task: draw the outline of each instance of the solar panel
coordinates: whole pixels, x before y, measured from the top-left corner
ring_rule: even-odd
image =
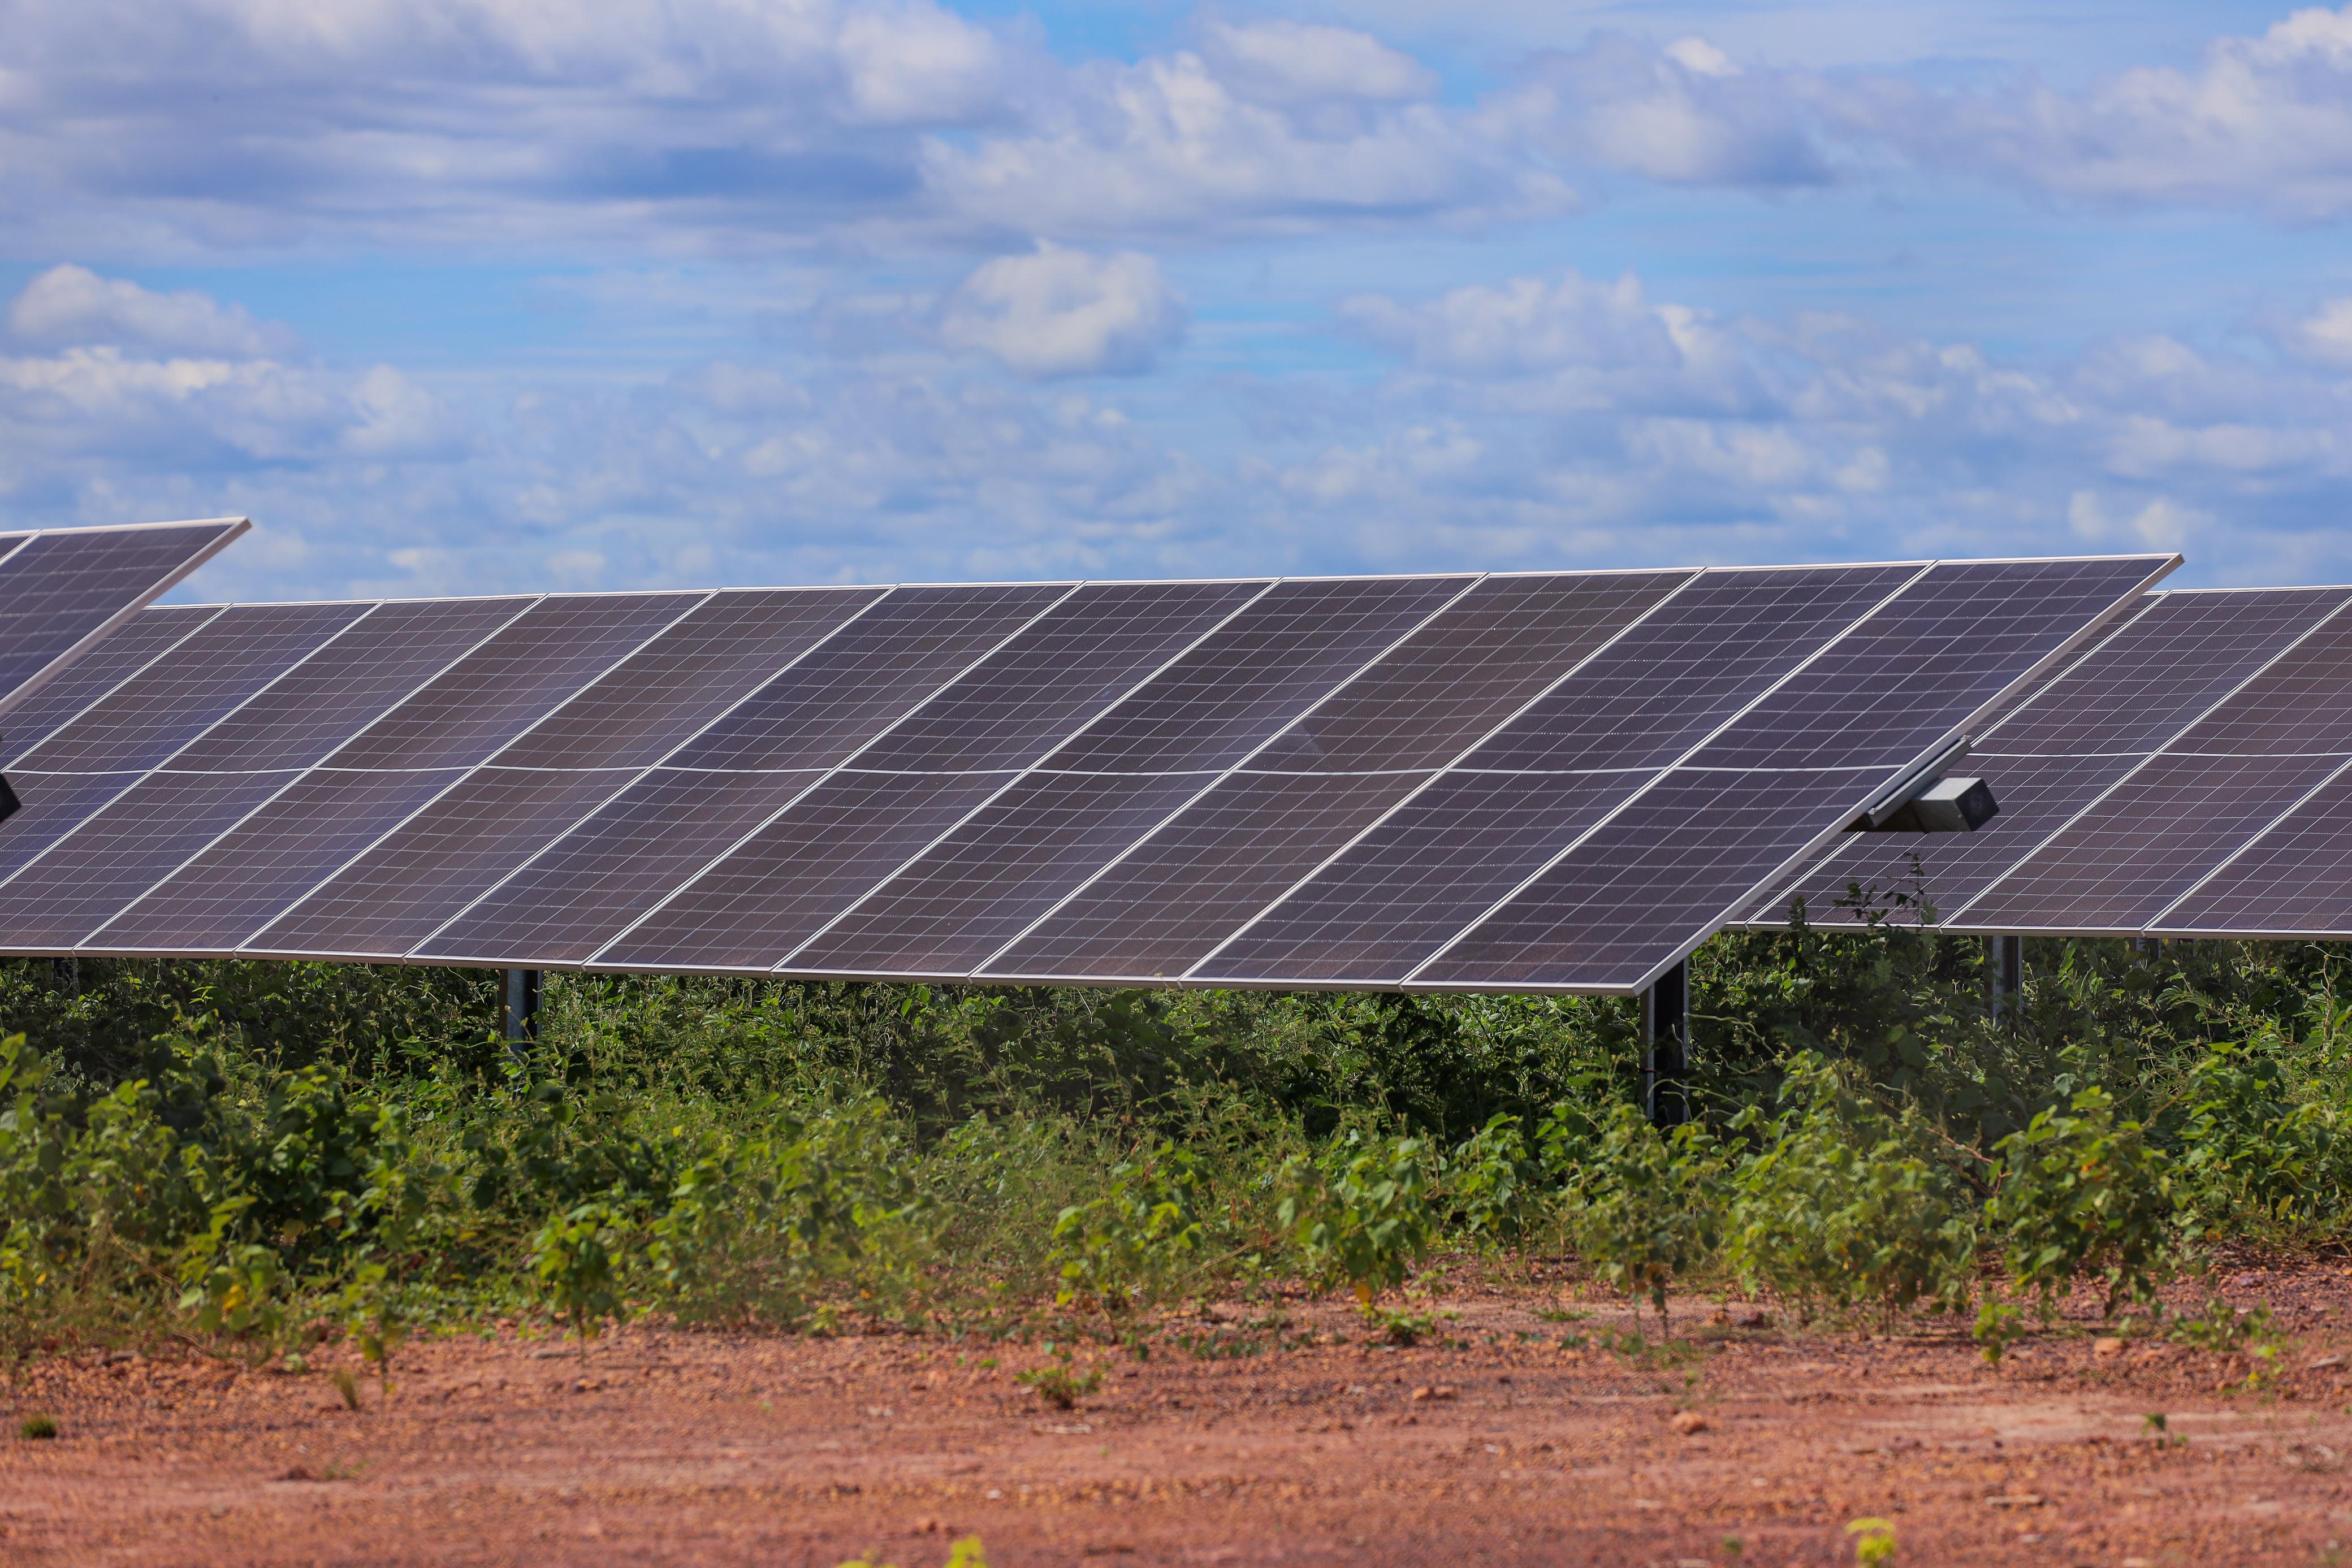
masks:
[[[0,539],[0,717],[28,699],[55,674],[250,528],[245,519],[212,519],[207,521],[32,532]]]
[[[195,630],[225,612],[222,606],[152,606],[141,612],[45,682],[10,711],[0,737],[0,767],[11,763]]]
[[[1626,989],[1753,897],[1758,884],[2134,598],[2168,562],[2139,559],[1151,583],[1041,583],[460,601],[304,607],[317,631],[237,632],[261,606],[152,631],[23,757],[48,762],[56,821],[21,842],[0,826],[0,949],[392,958],[550,967],[1119,981]]]
[[[2116,782],[2125,773],[2345,603],[2343,589],[2163,592],[2069,669],[2032,693],[1986,729],[1964,769],[1991,780],[2001,812],[1972,834],[1848,834],[1819,867],[1754,912],[1758,924],[1780,924],[1801,897],[1807,920],[1819,925],[1853,924],[1867,910],[1888,913],[1897,894],[1947,918]]]

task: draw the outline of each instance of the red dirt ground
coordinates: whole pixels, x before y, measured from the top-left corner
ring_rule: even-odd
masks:
[[[1104,1384],[1068,1412],[1051,1408],[1012,1375],[1049,1362],[1042,1347],[984,1347],[893,1335],[782,1340],[636,1327],[577,1350],[511,1334],[413,1346],[388,1401],[365,1383],[354,1413],[327,1375],[253,1371],[200,1355],[85,1356],[37,1362],[0,1390],[0,1562],[12,1563],[751,1563],[828,1568],[863,1552],[912,1568],[936,1568],[958,1535],[979,1534],[993,1568],[1075,1563],[1783,1564],[1854,1562],[1850,1520],[1888,1520],[1904,1564],[2318,1564],[2352,1559],[2352,1270],[2329,1264],[2236,1275],[2231,1297],[2270,1302],[2292,1340],[2270,1387],[2244,1392],[2245,1361],[2179,1347],[2098,1346],[2087,1321],[2032,1340],[1994,1369],[1961,1336],[1793,1333],[1685,1303],[1666,1354],[1560,1349],[1561,1337],[1623,1327],[1622,1309],[1578,1301],[1580,1322],[1542,1318],[1556,1298],[1526,1287],[1465,1287],[1424,1303],[1445,1343],[1378,1346],[1344,1302],[1227,1305],[1162,1337],[1149,1361],[1099,1354]],[[56,1417],[55,1441],[16,1436],[30,1413]]]

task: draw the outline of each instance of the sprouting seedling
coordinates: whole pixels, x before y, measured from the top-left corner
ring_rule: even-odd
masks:
[[[54,1440],[58,1436],[58,1427],[55,1417],[46,1414],[35,1414],[25,1418],[19,1427],[19,1436],[26,1440]]]
[[[1885,1519],[1872,1517],[1851,1521],[1845,1528],[1847,1534],[1855,1538],[1855,1562],[1860,1564],[1875,1564],[1892,1562],[1896,1552],[1896,1538],[1892,1525]]]

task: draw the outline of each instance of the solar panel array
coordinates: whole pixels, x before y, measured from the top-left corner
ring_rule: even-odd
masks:
[[[1751,913],[1755,924],[1782,923],[1795,896],[1815,924],[1853,923],[1867,910],[1922,912],[1951,930],[2054,934],[2263,936],[2352,935],[2352,589],[2310,589],[2161,592],[2074,665],[1991,724],[1964,769],[1992,783],[2001,814],[1969,836],[1855,835]]]
[[[0,532],[0,717],[29,702],[56,676],[250,527],[243,518],[109,528]]]
[[[1215,581],[914,586],[155,609],[34,706],[0,752],[26,807],[0,831],[0,951],[336,957],[527,967],[1055,981],[1633,990],[1741,911],[1906,768],[2078,649],[2177,557],[1803,568]]]

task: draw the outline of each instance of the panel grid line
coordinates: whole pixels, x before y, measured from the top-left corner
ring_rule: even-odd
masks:
[[[85,716],[133,681],[145,674],[156,663],[180,648],[184,643],[238,606],[232,603],[213,608],[212,613],[199,619],[196,623],[150,655],[144,662],[48,729],[37,739],[26,745],[18,755],[27,754]],[[51,770],[10,768],[10,773],[24,772],[37,776]],[[0,556],[0,565],[4,565],[6,556]]]
[[[2336,753],[2345,759],[2246,841],[2212,866],[2140,928],[2148,931],[2162,925],[2164,917],[2187,902],[2198,892],[2294,815],[2352,767],[2352,756]]]
[[[1957,909],[1942,923],[1947,925],[1961,925],[1967,914],[2097,807],[2168,751],[2169,747],[2192,732],[2307,641],[2339,618],[2352,603],[2352,595],[2347,598],[2252,671],[2158,747],[2150,751],[2047,835],[2017,858]]]
[[[672,618],[614,660],[540,716],[529,721],[479,761],[460,770],[444,788],[394,822],[356,853],[350,856],[298,897],[287,902],[236,947],[237,953],[271,951],[253,945],[360,861],[484,769],[496,765],[497,758],[562,713],[583,695],[719,595],[717,590],[709,590],[688,604]],[[362,771],[321,766],[312,772]]]
[[[86,947],[109,927],[235,832],[314,773],[320,764],[314,763],[295,770],[295,776],[211,838],[203,845],[100,925],[77,945],[77,948]],[[530,596],[514,613],[473,642],[371,719],[336,743],[319,762],[323,763],[352,745],[385,718],[397,712],[419,694],[486,643],[513,624],[545,599],[544,595]],[[369,620],[386,602],[379,601],[341,632],[321,644],[320,649],[299,661],[284,674],[289,675],[328,647],[331,646],[354,628]],[[223,722],[247,706],[252,698],[223,716]],[[263,691],[278,684],[273,680]],[[162,772],[163,764],[152,771]]]
[[[1486,580],[1486,573],[1475,574],[1461,590],[1427,613],[1360,665],[1249,749],[1236,763],[1220,771],[1217,776],[1067,891],[967,973],[978,977],[1146,843],[1150,841],[1225,779],[1233,777],[1254,758],[1269,748],[1456,604]]]
[[[937,697],[952,688],[1034,624],[1088,585],[1081,580],[1023,621],[1004,636],[860,744],[843,760],[821,771],[816,779],[760,821],[758,824],[641,914],[580,962],[583,968],[593,967],[601,956],[693,887],[803,800],[922,711]],[[766,972],[765,965],[748,972]]]
[[[5,887],[72,840],[113,804],[146,779],[168,768],[172,761],[200,743],[214,731],[347,634],[374,613],[379,605],[370,604],[343,627],[321,642],[319,646],[289,664],[288,668],[266,682],[195,733],[151,767],[119,771],[131,779],[124,789],[76,822],[56,840],[45,846],[24,862],[0,877],[0,887]],[[256,774],[289,771],[279,768],[254,770]],[[17,770],[34,776],[43,776],[38,769],[21,769]],[[227,614],[236,606],[224,606],[221,614]],[[50,777],[68,777],[72,775],[51,774]]]
[[[787,969],[793,958],[831,932],[875,895],[1025,779],[1043,769],[1054,757],[1253,607],[1284,584],[1284,579],[1274,578],[1150,672],[1104,705],[1030,764],[1015,770],[999,788],[980,801],[817,927],[770,967],[772,972]],[[1182,777],[1210,769],[1169,772],[1161,777]],[[926,776],[906,770],[893,776]],[[1094,776],[1115,776],[1105,770]]]
[[[1674,769],[1728,730],[1731,727],[1929,574],[1939,562],[1930,561],[1758,693],[1623,800],[1613,806],[1500,899],[1429,954],[1402,977],[1400,985],[1410,987],[1421,972],[1438,961],[1493,915],[1514,900],[1655,788]]]
[[[1466,759],[1669,604],[1708,573],[1705,567],[1691,571],[1684,580],[1495,724],[1338,848],[1183,971],[1180,978],[1190,979],[1230,946],[1444,778],[1468,772],[1514,774],[1538,771],[1512,769],[1470,769],[1462,766]],[[1595,774],[1639,773],[1647,770],[1634,767],[1588,770]]]
[[[690,747],[805,660],[814,656],[889,598],[894,590],[886,589],[875,593],[866,603],[768,674],[753,682],[743,693],[649,763],[633,770],[627,782],[538,848],[530,856],[462,906],[406,951],[403,957],[411,959],[541,861],[547,854],[645,780],[669,766],[669,759]],[[707,771],[717,775],[728,769],[671,769],[675,771]],[[774,773],[804,772],[808,769],[773,769]]]

